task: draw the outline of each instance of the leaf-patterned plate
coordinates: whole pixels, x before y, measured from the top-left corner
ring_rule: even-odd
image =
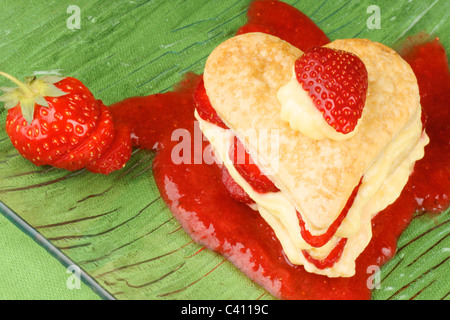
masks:
[[[47,167],[35,167],[20,156],[12,146],[4,131],[6,112],[1,110],[0,118],[0,210],[53,253],[65,264],[74,264],[81,268],[83,277],[102,297],[116,299],[274,299],[265,290],[248,279],[224,258],[198,245],[186,235],[161,199],[152,176],[152,152],[135,150],[131,160],[124,169],[107,176],[94,175],[86,171],[70,172]],[[21,78],[33,74],[59,73],[79,78],[90,88],[98,99],[110,104],[128,97],[169,91],[187,71],[202,73],[206,59],[213,48],[234,34],[246,21],[246,11],[250,1],[234,0],[169,1],[159,0],[110,1],[78,0],[75,8],[67,1],[21,1],[4,1],[0,15],[0,69]],[[446,48],[450,50],[450,2],[437,0],[417,1],[377,1],[381,19],[380,28],[369,28],[368,20],[373,13],[372,1],[286,0],[311,17],[331,39],[359,37],[381,42],[391,46],[407,36],[423,31],[438,35]],[[400,239],[396,256],[381,271],[381,287],[373,292],[373,299],[448,299],[450,288],[449,274],[450,262],[449,211],[437,216],[422,215],[416,218]],[[76,11],[80,14],[80,24],[71,17]]]

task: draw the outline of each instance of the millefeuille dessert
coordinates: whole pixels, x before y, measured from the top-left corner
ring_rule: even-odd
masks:
[[[305,53],[277,37],[261,33],[248,33],[231,38],[220,45],[212,52],[206,63],[202,82],[194,96],[197,103],[195,116],[203,133],[211,143],[216,158],[224,167],[242,195],[241,200],[259,212],[274,231],[290,264],[303,265],[307,271],[332,277],[351,277],[355,271],[355,261],[371,239],[371,218],[397,199],[406,183],[416,161],[423,157],[428,138],[423,129],[417,81],[409,65],[395,52],[382,44],[360,39],[337,40],[323,47],[310,49]],[[244,148],[244,157],[236,156]]]

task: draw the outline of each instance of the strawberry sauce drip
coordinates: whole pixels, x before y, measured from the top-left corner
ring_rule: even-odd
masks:
[[[303,51],[305,51],[315,46],[322,46],[330,42],[326,35],[310,18],[300,11],[285,3],[280,1],[264,0],[258,0],[252,2],[247,12],[248,22],[237,31],[237,35],[252,32],[260,32],[270,34],[278,37],[286,41]]]
[[[431,41],[405,49],[404,59],[410,64],[417,78],[419,86],[422,106],[424,111],[423,120],[426,124],[426,131],[430,139],[430,143],[425,149],[426,157],[416,165],[413,178],[408,186],[409,193],[413,195],[418,210],[437,213],[442,212],[450,206],[450,144],[449,140],[450,134],[450,75],[446,52],[437,38]]]
[[[174,163],[172,151],[181,141],[172,141],[172,134],[176,128],[184,130],[193,138],[189,142],[193,145],[200,130],[194,118],[194,107],[193,92],[201,80],[200,76],[190,75],[173,92],[126,99],[111,106],[111,111],[115,120],[131,127],[134,146],[156,151],[153,167],[154,177],[163,198],[186,232],[197,242],[223,255],[247,275],[277,297],[284,299],[370,299],[371,293],[367,286],[368,266],[376,265],[380,266],[387,262],[395,253],[397,238],[408,225],[417,210],[440,212],[449,205],[449,130],[450,78],[445,53],[437,40],[411,51],[405,58],[411,63],[418,78],[424,111],[428,115],[426,129],[432,141],[426,149],[425,158],[416,164],[414,172],[399,199],[372,219],[373,235],[372,240],[356,261],[356,275],[349,278],[330,278],[306,272],[302,266],[292,265],[286,258],[279,242],[270,226],[254,211],[245,204],[234,200],[222,181],[222,171],[219,166],[202,161],[203,153],[207,151],[208,142],[203,141],[199,152],[194,152],[180,164]],[[295,8],[274,1],[256,1],[251,4],[249,11],[249,24],[241,28],[239,32],[262,26],[269,30],[276,30],[276,35],[283,39],[302,38],[301,48],[323,45],[326,41],[323,32]],[[333,261],[320,261],[322,265]],[[287,17],[298,17],[294,20]]]

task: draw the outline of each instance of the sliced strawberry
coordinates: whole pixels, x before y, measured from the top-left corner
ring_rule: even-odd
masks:
[[[241,202],[247,204],[251,204],[255,202],[250,198],[250,197],[244,190],[243,188],[239,186],[229,173],[229,172],[225,166],[222,166],[222,181],[229,193],[231,197],[232,198],[236,201]]]
[[[106,175],[116,170],[122,169],[130,158],[132,150],[130,129],[128,126],[117,124],[114,139],[110,145],[110,146],[103,155],[86,166],[88,170],[94,173],[100,173]]]
[[[101,111],[100,118],[94,132],[86,137],[82,144],[58,160],[52,163],[53,166],[71,171],[82,169],[99,158],[109,147],[113,140],[114,136],[114,126],[112,117],[107,107],[100,101],[98,101]]]
[[[243,145],[240,140],[236,137],[234,137],[234,142],[229,151],[229,156],[232,161],[234,166],[240,175],[252,186],[254,190],[260,193],[277,192],[279,190],[271,180],[267,176],[262,173],[258,167],[253,161],[250,155],[245,149]]]
[[[340,258],[341,257],[346,244],[348,239],[346,238],[341,238],[337,243],[335,246],[325,258],[319,260],[314,258],[309,254],[307,250],[302,250],[302,252],[304,256],[310,263],[314,264],[317,268],[322,270],[327,268],[331,268]]]
[[[228,128],[223,122],[214,109],[211,104],[206,92],[204,85],[203,76],[202,79],[199,83],[195,91],[194,92],[193,96],[195,103],[196,109],[200,117],[204,120],[214,124],[222,128],[226,129]]]
[[[308,92],[314,104],[322,114],[327,123],[340,133],[346,134],[354,130],[361,116],[365,104],[368,85],[368,75],[364,64],[360,58],[349,52],[323,47],[313,47],[304,53],[295,63],[295,71],[298,82],[302,85],[303,89]]]
[[[296,212],[298,218],[301,231],[302,238],[309,244],[314,247],[321,247],[325,245],[333,237],[347,215],[350,209],[353,205],[355,199],[358,193],[360,185],[361,185],[363,178],[361,178],[359,184],[355,187],[341,212],[334,222],[330,225],[326,232],[320,235],[314,235],[307,229],[306,224],[303,219],[301,215],[298,211]]]

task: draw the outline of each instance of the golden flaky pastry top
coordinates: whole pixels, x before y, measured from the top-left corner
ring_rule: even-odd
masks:
[[[211,54],[206,63],[204,74],[205,87],[212,105],[222,119],[249,148],[251,155],[278,187],[291,198],[309,228],[324,230],[334,221],[342,210],[353,190],[358,184],[365,171],[384,148],[396,135],[414,114],[419,106],[419,93],[416,79],[409,65],[393,50],[381,44],[362,39],[337,40],[326,46],[351,52],[361,58],[367,69],[369,82],[366,103],[357,133],[351,138],[343,141],[321,140],[313,140],[290,128],[288,123],[280,119],[281,106],[277,98],[277,93],[280,87],[290,80],[295,61],[303,52],[277,37],[259,33],[250,33],[234,37],[219,45]],[[280,146],[274,146],[275,139],[267,139],[268,133],[278,134]],[[256,139],[249,138],[252,134],[256,134]]]

